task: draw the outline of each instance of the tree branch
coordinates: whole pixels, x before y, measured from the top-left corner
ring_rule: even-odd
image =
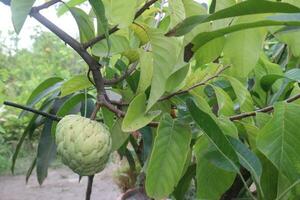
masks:
[[[159,0],[151,0],[147,2],[136,12],[134,19],[137,19],[145,10],[149,9],[151,5],[152,5]],[[83,45],[84,48],[86,49],[92,46],[98,42],[106,38],[104,33],[103,35],[102,33],[102,35],[100,35],[92,39],[84,44]],[[119,30],[118,25],[115,26],[109,30],[109,34],[112,34]]]
[[[88,183],[86,191],[86,200],[90,200],[91,195],[92,191],[92,187],[94,176],[95,175],[90,175],[92,176],[88,176]]]
[[[46,2],[43,4],[39,6],[32,8],[35,9],[37,11],[38,11],[49,8],[51,6],[57,3],[62,2],[61,0],[52,0],[47,2]]]
[[[36,114],[41,115],[49,119],[56,121],[60,121],[61,119],[61,118],[55,115],[54,115],[41,111],[25,106],[11,102],[7,101],[4,101],[3,104],[9,106],[17,108],[31,112]]]
[[[241,120],[241,119],[253,116],[256,116],[256,113],[259,112],[265,113],[273,111],[274,107],[275,106],[270,106],[263,108],[255,111],[243,113],[236,115],[230,117],[229,119],[232,121]],[[299,94],[297,95],[296,95],[285,100],[288,103],[290,103],[297,100],[298,99],[300,99],[300,94]]]
[[[138,62],[135,62],[135,64],[134,62],[130,68],[125,70],[125,71],[121,76],[108,80],[105,79],[104,82],[105,85],[113,85],[124,80],[125,79],[132,73],[135,71],[138,64]]]

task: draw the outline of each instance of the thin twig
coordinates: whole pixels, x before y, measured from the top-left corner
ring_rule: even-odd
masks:
[[[84,48],[86,49],[92,46],[98,42],[106,38],[105,35],[106,34],[101,34],[103,35],[100,35],[92,39],[84,44],[83,45]],[[135,19],[136,19],[146,10],[157,1],[159,0],[149,0],[151,1],[147,2],[136,12],[134,20]],[[109,34],[112,34],[119,30],[118,26],[117,25],[115,26],[109,30]]]
[[[215,74],[212,76],[192,86],[184,90],[178,91],[168,95],[162,97],[157,101],[163,101],[171,98],[175,96],[185,94],[194,89],[197,87],[205,85],[211,80],[216,78],[220,76],[221,73],[225,71],[225,70],[229,68],[229,66],[225,66],[227,67],[224,67]]]
[[[3,104],[9,106],[17,108],[31,112],[36,114],[41,115],[49,119],[56,121],[60,121],[61,119],[61,118],[55,115],[54,115],[41,111],[25,106],[11,102],[7,101],[4,101]]]
[[[231,118],[228,118],[232,121],[241,120],[241,119],[253,116],[256,116],[257,112],[260,112],[265,113],[270,112],[274,110],[274,106],[270,106],[263,108],[255,111],[243,113],[229,117]],[[299,94],[297,95],[296,95],[292,97],[285,100],[288,103],[290,103],[298,99],[300,99],[300,94]]]
[[[108,80],[104,79],[104,84],[107,85],[113,85],[124,80],[125,79],[135,71],[138,64],[138,62],[135,62],[135,64],[134,62],[130,68],[125,70],[125,71],[121,76]]]

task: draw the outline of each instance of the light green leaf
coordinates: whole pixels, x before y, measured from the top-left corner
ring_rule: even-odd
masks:
[[[297,7],[290,4],[278,2],[273,2],[264,0],[259,2],[255,1],[244,1],[227,8],[218,11],[210,15],[203,15],[193,16],[186,19],[181,23],[179,24],[172,30],[168,33],[169,37],[171,35],[180,36],[185,34],[189,32],[196,26],[200,24],[216,20],[223,19],[231,17],[235,17],[253,14],[272,13],[296,13],[300,12],[300,8]]]
[[[145,91],[151,84],[153,73],[153,59],[152,52],[148,52],[140,50],[139,52],[140,58],[139,64],[140,70],[140,77],[138,85],[137,93],[140,93]]]
[[[177,24],[185,19],[185,11],[184,6],[182,0],[170,0],[168,1],[170,13],[170,26],[173,27]]]
[[[179,55],[181,47],[181,41],[176,38],[169,38],[165,37],[161,31],[157,29],[152,29],[148,28],[147,31],[150,41],[152,47],[154,67],[153,70],[153,74],[155,74],[152,79],[150,95],[147,107],[148,111],[163,94],[165,92],[166,82],[169,77],[172,73],[178,60]]]
[[[197,63],[200,67],[202,65],[213,61],[221,54],[224,47],[225,41],[225,37],[219,37],[207,43],[198,49],[195,54],[195,57],[197,61]]]
[[[221,88],[216,86],[212,86],[215,92],[218,104],[218,115],[221,115],[230,116],[234,114],[234,106],[233,102],[228,94]]]
[[[87,88],[92,86],[92,84],[88,79],[86,75],[79,75],[72,77],[72,78],[65,82],[63,84],[61,87],[61,97],[63,97],[73,93]]]
[[[11,2],[11,6],[12,20],[14,28],[17,34],[19,34],[24,24],[28,14],[29,14],[32,7],[35,2],[35,0],[12,0]]]
[[[170,75],[171,76],[167,79],[166,86],[166,91],[171,93],[177,91],[181,89],[185,86],[185,81],[189,72],[190,66],[189,64],[186,64],[180,68],[176,71]]]
[[[173,119],[168,115],[164,115],[161,120],[159,126],[157,130],[157,135],[154,142],[153,148],[146,173],[146,190],[148,195],[153,198],[159,199],[167,197],[171,194],[181,177],[185,162],[187,156],[190,148],[191,137],[191,133],[189,127],[182,124],[178,121]]]
[[[141,45],[143,45],[149,42],[149,38],[146,31],[144,26],[139,24],[134,23],[130,25],[130,29],[134,30],[133,31],[139,39],[141,43]]]
[[[122,126],[122,130],[125,132],[130,132],[135,131],[147,125],[148,124],[156,117],[160,114],[160,111],[152,111],[146,112],[146,94],[142,93],[138,95],[131,101],[123,121]]]
[[[59,7],[57,10],[57,15],[60,16],[61,16],[68,11],[69,11],[69,8],[74,7],[85,2],[86,1],[88,0],[71,0],[65,3],[60,6]]]
[[[244,85],[238,80],[233,77],[229,76],[224,76],[231,84],[232,87],[234,91],[240,106],[240,110],[243,112],[249,112],[254,110],[254,107],[253,102],[251,96],[251,95],[247,89],[247,85],[246,84]]]
[[[110,131],[112,140],[112,151],[118,150],[124,143],[128,138],[129,136],[129,134],[124,132],[121,130],[122,121],[123,120],[119,119],[117,120],[116,120],[113,126]]]
[[[110,51],[109,50],[108,45],[106,41],[102,41],[95,44],[92,48],[92,54],[98,56],[102,57],[103,56],[107,56],[107,55],[109,51],[109,56],[116,55],[114,54],[119,54],[129,49],[130,49],[129,42],[127,38],[123,36],[114,34],[110,36],[110,40],[111,44]]]
[[[135,13],[137,6],[137,0],[125,0],[127,1],[121,0],[103,0],[103,2],[105,6],[106,11],[106,15],[108,19],[111,24],[117,25],[121,28],[123,28],[127,27],[132,23],[134,19]]]
[[[88,41],[94,38],[95,36],[95,32],[93,23],[90,17],[82,10],[78,8],[72,7],[74,8],[70,8],[70,11],[73,16],[74,17],[77,24],[80,35],[80,41],[83,43]]]
[[[265,35],[265,30],[261,29],[253,29],[251,30],[246,30],[238,32],[232,33],[226,37],[226,42],[223,50],[224,58],[228,64],[232,64],[232,66],[229,70],[231,75],[238,77],[246,77],[254,68],[259,58],[263,43]]]
[[[275,105],[275,112],[273,117],[261,130],[258,134],[257,142],[257,146],[260,151],[276,166],[280,173],[284,175],[292,182],[298,180],[300,176],[300,158],[298,153],[300,152],[300,133],[298,129],[299,123],[298,119],[300,118],[300,106],[296,104],[279,103]]]

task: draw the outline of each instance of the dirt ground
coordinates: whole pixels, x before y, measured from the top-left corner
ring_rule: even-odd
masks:
[[[80,183],[78,183],[78,176],[70,170],[66,168],[61,168],[57,169],[50,169],[47,178],[44,182],[42,186],[39,186],[35,175],[32,175],[27,185],[25,183],[25,175],[9,176],[0,176],[0,200],[84,200],[85,196],[85,191],[87,183],[87,177],[83,177]],[[121,193],[118,187],[115,183],[113,179],[113,173],[116,167],[117,166],[112,165],[108,165],[105,170],[95,176],[92,195],[92,200],[117,200]]]

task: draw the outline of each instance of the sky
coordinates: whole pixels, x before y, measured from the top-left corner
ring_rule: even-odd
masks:
[[[78,37],[78,32],[76,23],[72,16],[69,14],[65,14],[59,18],[56,14],[55,6],[54,8],[53,6],[49,8],[42,11],[42,14],[48,18],[49,20],[53,22],[66,32],[72,36],[74,37]],[[39,26],[42,30],[49,31],[45,28],[38,22],[35,19],[28,17],[19,35],[20,40],[19,43],[19,47],[22,48],[30,48],[32,43],[30,37],[34,32],[34,27]],[[10,7],[4,5],[4,4],[0,3],[0,32],[2,32],[2,36],[6,37],[8,35],[8,31],[12,31],[13,30],[13,26],[11,20],[11,16]],[[41,5],[46,0],[37,0],[35,5]],[[195,1],[201,2],[205,2],[208,0],[197,0]]]

